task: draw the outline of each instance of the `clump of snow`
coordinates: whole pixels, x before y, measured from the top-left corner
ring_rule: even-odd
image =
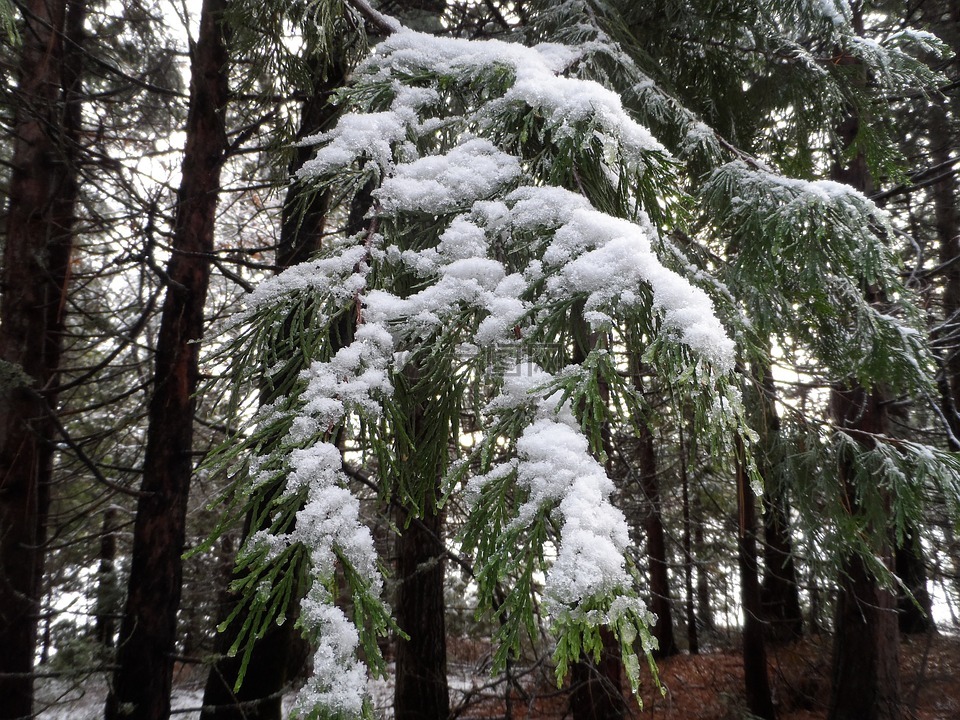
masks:
[[[301,604],[301,623],[317,632],[318,645],[313,658],[314,668],[310,678],[297,694],[296,705],[298,710],[307,714],[318,707],[322,707],[332,716],[358,717],[362,714],[364,700],[367,696],[368,676],[365,667],[356,657],[359,640],[356,628],[333,602],[325,588],[318,588],[316,582]]]
[[[380,202],[382,213],[388,215],[398,211],[438,214],[446,213],[460,206],[492,195],[498,188],[515,179],[521,173],[517,158],[499,151],[489,140],[471,139],[458,146],[445,155],[424,157],[412,162],[395,166],[392,176],[387,178],[375,193]]]
[[[554,377],[531,364],[524,372],[505,375],[502,393],[487,406],[486,413],[501,413],[526,408],[533,410],[533,421],[524,428],[516,443],[516,457],[496,465],[486,474],[473,478],[468,485],[468,493],[476,499],[486,484],[513,476],[518,486],[527,490],[527,498],[508,527],[520,528],[529,526],[539,514],[557,509],[562,519],[557,558],[546,574],[545,595],[550,607],[562,608],[566,611],[595,599],[607,597],[631,587],[631,580],[625,568],[624,554],[629,543],[628,527],[623,513],[609,501],[615,486],[593,455],[568,402],[561,402],[559,394],[550,390]]]
[[[850,19],[850,9],[848,3],[844,0],[819,0],[819,6],[823,16],[829,20],[833,25],[839,27],[849,23]]]
[[[334,302],[342,304],[355,296],[365,287],[365,274],[368,249],[358,244],[352,244],[338,250],[337,254],[304,262],[289,268],[278,275],[261,282],[245,299],[250,312],[272,305],[297,292],[317,290],[327,293]]]
[[[361,158],[369,159],[381,168],[391,167],[393,160],[393,145],[406,137],[411,115],[391,110],[377,113],[351,113],[343,116],[334,129],[326,133],[305,139],[303,143],[322,144],[315,157],[304,164],[297,172],[297,176],[303,179],[325,175],[352,164]]]
[[[352,413],[373,417],[380,413],[379,397],[391,394],[392,386],[388,376],[388,364],[394,351],[392,335],[382,326],[371,322],[360,326],[355,333],[354,342],[339,350],[329,362],[315,362],[301,374],[308,383],[302,395],[303,407],[300,417],[311,421],[311,429],[328,429]],[[295,441],[309,435],[300,431],[291,439]]]

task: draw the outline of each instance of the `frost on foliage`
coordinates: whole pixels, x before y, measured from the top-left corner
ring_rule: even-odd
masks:
[[[460,349],[509,344],[551,312],[565,313],[572,299],[583,298],[585,317],[597,326],[658,312],[662,328],[721,374],[732,369],[734,350],[705,293],[661,263],[652,248],[657,231],[641,211],[635,223],[597,211],[584,196],[546,184],[535,163],[512,155],[496,144],[502,118],[533,108],[550,128],[553,143],[575,137],[603,148],[599,162],[612,189],[621,185],[620,171],[636,183],[647,154],[665,158],[666,150],[624,111],[619,96],[596,83],[560,75],[581,55],[581,49],[551,44],[533,48],[499,42],[441,38],[400,30],[383,41],[360,71],[351,93],[361,111],[345,113],[335,128],[308,141],[321,143],[316,155],[298,174],[328,185],[367,173],[380,182],[374,193],[378,232],[361,244],[354,239],[326,248],[326,255],[268,281],[250,298],[253,311],[312,298],[321,324],[355,301],[359,319],[354,341],[325,361],[314,362],[301,373],[293,402],[263,409],[265,417],[289,420],[281,445],[283,473],[266,460],[261,465],[286,481],[285,499],[302,499],[293,530],[276,536],[256,535],[274,553],[296,544],[309,548],[313,578],[300,623],[319,640],[315,675],[301,696],[301,705],[348,716],[362,712],[366,672],[357,659],[358,631],[334,605],[328,589],[337,562],[348,564],[368,594],[377,599],[381,587],[370,533],[360,522],[358,500],[347,490],[339,452],[326,438],[350,417],[375,418],[408,351],[450,333]],[[609,502],[614,486],[594,456],[571,408],[554,397],[538,397],[533,386],[552,377],[540,372],[505,387],[489,413],[533,403],[535,416],[515,438],[516,458],[484,477],[512,478],[529,494],[511,529],[547,512],[560,521],[556,558],[546,578],[546,596],[556,623],[581,628],[599,623],[642,629],[647,611],[634,595],[624,555],[629,541],[624,515]],[[449,87],[484,85],[483,101],[444,104]],[[406,87],[399,78],[413,79],[427,87]],[[399,275],[403,293],[391,283]]]
[[[501,152],[488,140],[474,139],[462,144],[443,156],[428,156],[409,163],[396,165],[393,176],[386,179],[375,195],[380,201],[382,214],[390,214],[395,211],[422,212],[433,214],[445,213],[457,208],[464,200],[490,196],[503,185],[515,179],[520,172],[518,159]]]
[[[545,594],[551,611],[575,612],[577,607],[623,592],[633,584],[625,568],[624,555],[629,543],[628,527],[622,512],[609,502],[614,486],[602,467],[590,453],[587,440],[582,433],[568,403],[561,403],[556,393],[544,398],[543,390],[554,378],[538,368],[526,366],[523,371],[506,376],[502,393],[489,404],[487,412],[501,413],[529,407],[534,409],[533,421],[524,428],[516,443],[516,459],[495,467],[470,482],[468,492],[476,497],[490,481],[503,479],[505,473],[515,475],[516,484],[527,492],[527,497],[507,529],[518,529],[530,526],[537,515],[558,508],[562,521],[558,542],[558,556],[546,575]]]
[[[300,690],[296,699],[297,710],[308,716],[317,708],[324,708],[328,716],[358,717],[362,714],[368,681],[366,669],[356,657],[359,641],[357,630],[340,609],[333,605],[333,600],[325,589],[318,591],[316,584],[301,603],[302,623],[316,630],[318,638],[318,645],[313,657],[313,672],[310,678]]]
[[[888,218],[875,204],[851,186],[828,180],[810,181],[787,178],[765,170],[758,170],[741,161],[735,161],[721,167],[712,174],[704,190],[704,198],[714,206],[720,214],[718,221],[725,228],[763,229],[763,247],[771,246],[775,252],[789,252],[791,257],[802,257],[808,253],[850,253],[871,282],[876,280],[878,266],[892,263],[892,257],[879,236],[890,231]],[[818,239],[816,243],[798,245],[796,240],[801,238]],[[829,243],[821,242],[828,230],[833,241]],[[834,260],[824,265],[841,269]],[[822,267],[815,263],[809,263],[813,267]]]

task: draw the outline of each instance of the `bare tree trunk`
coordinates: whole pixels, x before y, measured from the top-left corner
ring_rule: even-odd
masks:
[[[644,520],[650,576],[650,610],[658,617],[651,631],[659,646],[653,652],[654,657],[663,658],[679,652],[674,636],[669,581],[665,531],[663,524],[660,491],[653,434],[644,417],[638,420],[638,456],[641,484],[646,506]]]
[[[76,172],[80,110],[80,61],[67,47],[81,48],[84,4],[81,0],[31,0],[25,3],[12,165],[2,275],[2,303],[0,307],[0,649],[0,718],[30,717],[32,713],[34,656],[36,647],[56,425],[52,418],[56,410],[64,319],[63,315],[73,237],[77,195]],[[67,69],[66,58],[72,57],[73,66]],[[64,34],[76,33],[65,43]]]
[[[832,720],[898,720],[901,716],[898,652],[898,629],[895,595],[881,586],[860,557],[854,554],[844,560],[837,602],[831,696],[828,718]],[[860,388],[832,390],[831,407],[835,417],[844,427],[871,434],[882,433],[886,425],[883,399],[878,391],[868,392]],[[852,512],[857,512],[856,489],[850,462],[840,467],[840,481]]]
[[[905,634],[919,634],[937,631],[932,614],[932,600],[927,588],[927,570],[921,542],[918,532],[914,527],[905,532],[904,541],[895,547],[894,558],[895,572],[905,586],[908,593],[901,590],[897,600],[899,631]]]
[[[397,523],[400,532],[396,540],[397,570],[397,592],[394,609],[398,625],[409,635],[409,639],[398,638],[396,644],[396,682],[394,698],[394,715],[397,720],[445,720],[449,715],[449,695],[447,679],[444,584],[445,550],[442,539],[443,527],[442,513],[435,508],[439,485],[425,503],[418,522],[409,522],[409,512],[398,508]]]
[[[706,544],[704,534],[704,509],[699,494],[695,493],[692,499],[693,529],[693,546],[698,557],[696,591],[699,627],[709,632],[716,629],[711,603],[711,590],[706,563],[703,559],[706,553]]]
[[[191,64],[191,92],[181,184],[178,192],[172,254],[166,270],[167,286],[158,339],[141,494],[138,502],[128,594],[120,631],[117,664],[105,709],[106,719],[164,720],[169,716],[178,609],[180,601],[187,501],[192,472],[193,421],[199,375],[198,358],[204,327],[204,307],[209,281],[220,173],[227,149],[224,116],[227,103],[227,52],[223,19],[228,0],[204,0],[200,18],[200,29]]]
[[[756,545],[756,499],[746,472],[742,442],[738,437],[736,472],[738,499],[738,557],[741,585],[741,601],[744,618],[743,637],[743,658],[747,707],[751,714],[765,720],[774,720],[776,715],[768,678]]]
[[[773,641],[788,641],[802,638],[803,624],[797,575],[789,523],[790,510],[786,489],[780,477],[775,475],[773,456],[780,432],[780,420],[776,408],[776,390],[770,365],[766,363],[761,367],[753,366],[752,371],[758,390],[758,408],[760,416],[756,422],[761,434],[760,448],[763,455],[757,462],[764,481],[764,493],[762,498],[764,537],[763,550],[764,570],[761,594],[763,617],[766,624],[766,636]]]
[[[119,608],[119,591],[115,564],[116,554],[116,508],[110,507],[104,512],[101,533],[101,544],[97,577],[97,595],[96,602],[95,635],[101,648],[113,648],[116,628],[116,618]]]
[[[683,541],[685,606],[687,629],[688,652],[693,655],[699,654],[699,636],[694,601],[694,592],[693,577],[694,567],[691,536],[691,514],[689,488],[689,480],[687,468],[687,448],[684,441],[683,420],[681,420],[679,436],[680,467],[681,475],[683,526]]]

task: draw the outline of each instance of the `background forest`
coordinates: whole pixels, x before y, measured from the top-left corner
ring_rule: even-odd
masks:
[[[563,717],[616,720],[644,711],[674,717],[888,719],[960,717],[960,192],[960,6],[952,0],[553,0],[0,0],[0,192],[0,719],[73,718],[347,718]]]

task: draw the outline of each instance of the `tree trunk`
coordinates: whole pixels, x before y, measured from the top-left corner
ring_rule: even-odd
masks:
[[[828,720],[897,720],[901,717],[898,655],[899,645],[895,596],[881,586],[859,555],[851,555],[842,559],[835,620],[833,672]],[[874,441],[872,437],[884,434],[887,428],[887,405],[879,389],[865,389],[852,380],[831,389],[831,414],[839,427],[856,434],[865,447]],[[873,185],[864,155],[860,153],[845,167],[836,162],[831,171],[831,178],[869,194]],[[858,491],[852,460],[841,461],[838,480],[845,505],[854,516],[859,512]],[[853,114],[838,127],[837,133],[845,148],[852,146],[860,128],[859,116]],[[878,552],[885,562],[892,564],[890,548],[881,548]],[[882,301],[874,290],[868,290],[868,302]],[[854,26],[862,33],[862,21],[855,15]]]
[[[833,666],[829,720],[897,720],[901,717],[898,654],[898,631],[895,595],[882,587],[858,554],[843,559],[836,612]],[[842,427],[871,435],[883,433],[886,425],[884,403],[880,391],[867,392],[862,388],[836,388],[831,391],[831,412]],[[839,478],[847,507],[855,514],[858,510],[854,470],[849,461],[841,464]]]
[[[220,173],[227,147],[224,118],[227,101],[227,54],[223,19],[228,0],[203,0],[198,39],[192,55],[190,102],[181,183],[177,198],[172,254],[166,272],[168,285],[159,329],[141,494],[138,502],[127,599],[121,625],[117,663],[105,710],[107,719],[165,720],[169,715],[178,610],[180,599],[187,502],[192,470],[193,417],[199,376],[198,357],[204,326],[204,307],[209,281]]]
[[[2,275],[2,303],[0,307],[0,649],[0,718],[28,717],[32,715],[34,658],[36,645],[56,427],[52,415],[56,412],[65,305],[77,194],[76,172],[80,110],[80,64],[77,56],[82,43],[83,1],[31,0],[25,4],[11,176]],[[73,67],[66,68],[66,57],[73,57]],[[64,41],[64,33],[75,33]]]
[[[115,561],[116,557],[116,508],[110,507],[104,513],[101,534],[101,543],[97,581],[95,632],[96,639],[101,648],[113,648],[115,643],[116,618],[119,608],[119,592]]]
[[[441,495],[440,480],[445,471],[448,449],[445,441],[439,443],[431,439],[449,437],[449,427],[458,415],[449,415],[450,398],[435,396],[419,374],[418,368],[414,362],[405,372],[395,391],[398,407],[408,408],[410,414],[400,420],[406,424],[397,434],[397,456],[402,460],[392,484],[397,509],[396,568],[397,587],[394,610],[397,624],[410,638],[396,637],[394,712],[395,720],[445,720],[449,715],[449,695],[447,678],[445,621],[443,515],[436,505]]]
[[[432,498],[428,497],[418,521],[411,522],[408,511],[398,509],[396,522],[401,531],[396,540],[397,569],[396,574],[398,584],[395,605],[396,622],[409,636],[408,641],[398,637],[396,644],[396,680],[394,700],[394,717],[398,720],[445,720],[449,715],[449,696],[447,679],[444,586],[445,549],[442,540],[443,524],[442,513],[436,509],[435,497],[440,493],[438,484]]]
[[[250,656],[243,684],[235,691],[241,668],[241,656],[228,657],[228,652],[236,640],[247,619],[246,613],[241,613],[216,638],[217,659],[210,669],[204,690],[201,720],[279,720],[282,716],[282,692],[302,668],[306,654],[297,647],[301,642],[295,627],[296,605],[301,598],[291,598],[291,605],[282,614],[288,620],[281,625],[271,624],[262,639],[257,640]],[[288,187],[282,212],[280,240],[275,263],[278,272],[307,260],[322,247],[329,203],[329,192],[314,192],[301,182],[295,181]],[[344,84],[348,70],[341,57],[319,58],[315,75],[326,79],[303,103],[298,137],[303,138],[326,130],[337,111],[331,100],[332,91]],[[346,231],[350,234],[362,231],[369,203],[364,202],[352,211]],[[217,624],[228,620],[241,598],[225,591]],[[314,149],[308,146],[297,146],[290,164],[291,174],[312,156]],[[243,538],[258,528],[250,527],[254,519],[252,511],[247,515]],[[261,402],[272,402],[276,397],[269,388],[264,388]],[[288,371],[299,373],[302,367],[297,365]]]
[[[697,559],[697,575],[696,590],[699,627],[705,631],[710,632],[716,629],[711,603],[711,592],[706,561],[704,559],[707,553],[707,548],[704,533],[704,510],[699,494],[695,493],[692,499],[693,525],[693,544]]]
[[[658,617],[651,631],[659,646],[653,652],[654,657],[663,658],[676,654],[679,650],[676,643],[673,628],[665,534],[662,517],[661,500],[653,434],[644,417],[638,420],[638,456],[641,484],[646,506],[644,520],[650,576],[650,610]]]
[[[751,714],[765,720],[774,720],[776,715],[768,678],[759,578],[757,563],[756,530],[756,499],[746,471],[742,441],[738,438],[736,472],[738,499],[738,559],[741,583],[741,602],[744,619],[743,634],[743,659],[747,707]]]
[[[780,420],[775,406],[776,392],[771,367],[766,363],[760,367],[754,366],[752,370],[759,392],[758,401],[759,417],[757,423],[761,433],[760,449],[763,454],[758,463],[764,483],[764,493],[762,499],[764,535],[763,553],[764,571],[761,593],[762,607],[767,637],[773,641],[788,641],[802,638],[803,624],[798,582],[789,523],[789,507],[786,489],[781,478],[776,474],[773,456],[780,431]]]
[[[691,535],[691,515],[689,489],[689,479],[687,469],[687,449],[684,442],[683,421],[680,423],[679,445],[682,497],[684,573],[685,607],[687,628],[688,651],[692,655],[699,654],[699,638],[694,601],[694,593],[693,576],[694,568]]]
[[[570,705],[570,709],[573,720],[621,720],[628,714],[621,684],[621,676],[622,664],[620,647],[616,639],[608,629],[602,627],[601,636],[603,644],[600,661],[596,663],[592,659],[579,661],[572,666]]]
[[[932,614],[932,600],[927,588],[927,571],[921,541],[917,530],[912,528],[907,531],[902,543],[896,546],[894,555],[895,573],[906,587],[906,592],[900,590],[897,602],[900,633],[915,634],[934,632],[936,627]]]

